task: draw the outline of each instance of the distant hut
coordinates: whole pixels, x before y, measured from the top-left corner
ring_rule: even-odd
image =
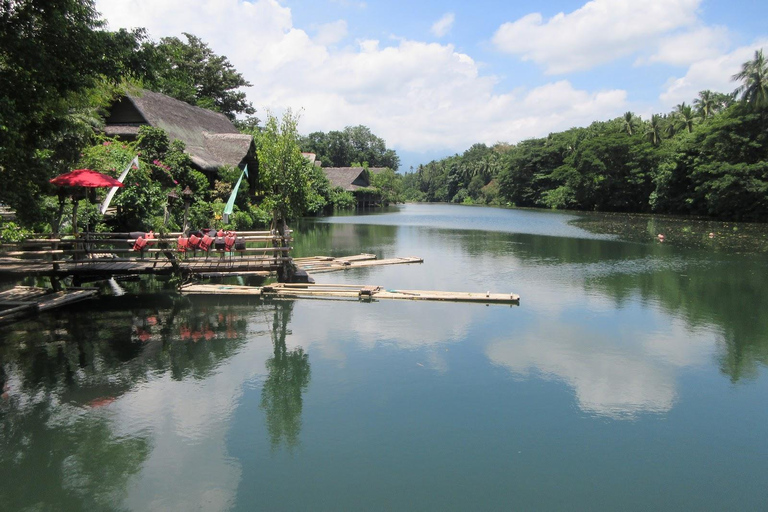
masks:
[[[331,167],[322,169],[331,183],[332,187],[340,187],[345,191],[352,193],[355,197],[358,207],[364,207],[372,205],[379,199],[377,195],[368,190],[371,185],[370,180],[371,174],[377,174],[384,171],[386,167],[363,168],[365,167]]]
[[[105,135],[131,141],[136,139],[139,127],[147,125],[165,130],[171,140],[179,140],[185,143],[186,151],[190,156],[194,166],[209,177],[211,182],[215,179],[218,169],[223,166],[243,168],[247,163],[249,170],[250,191],[255,191],[258,177],[258,165],[256,155],[256,148],[252,136],[239,133],[237,129],[225,115],[195,106],[165,95],[145,90],[139,90],[127,94],[114,103],[105,122]]]

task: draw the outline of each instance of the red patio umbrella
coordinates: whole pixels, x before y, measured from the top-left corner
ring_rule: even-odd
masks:
[[[109,176],[90,169],[78,169],[58,176],[50,180],[50,183],[62,187],[76,187],[95,188],[122,187],[125,185],[116,179]],[[77,202],[73,199],[73,217],[72,221],[73,227],[73,233],[77,235]],[[60,207],[63,208],[63,202]]]
[[[78,169],[58,176],[50,180],[51,183],[58,186],[83,187],[91,188],[108,187],[122,187],[125,185],[116,179],[109,176],[90,169]]]

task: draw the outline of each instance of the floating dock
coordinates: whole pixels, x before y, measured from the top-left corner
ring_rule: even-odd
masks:
[[[402,264],[423,263],[423,259],[418,257],[400,257],[381,259],[377,259],[377,256],[373,254],[361,254],[353,256],[343,257],[318,256],[302,258],[294,258],[293,261],[296,266],[310,274],[324,273],[347,270],[356,268]]]
[[[343,284],[332,284],[278,283],[261,287],[215,284],[191,284],[184,286],[180,290],[182,294],[195,295],[243,295],[276,298],[355,298],[363,300],[377,300],[381,299],[468,302],[491,304],[519,304],[520,298],[518,294],[463,292],[388,289],[378,286]]]
[[[94,297],[98,294],[96,289],[73,289],[57,292],[37,287],[17,286],[0,293],[0,324],[14,322],[30,316]]]

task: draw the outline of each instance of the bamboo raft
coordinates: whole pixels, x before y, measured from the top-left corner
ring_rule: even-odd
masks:
[[[256,296],[268,298],[356,298],[360,300],[377,300],[381,299],[468,302],[491,304],[519,304],[520,298],[517,294],[436,291],[414,290],[400,290],[388,289],[378,286],[373,286],[346,284],[332,284],[279,283],[260,287],[214,284],[191,284],[184,286],[180,290],[182,294],[193,295],[203,295]]]
[[[397,257],[378,260],[376,255],[372,254],[361,254],[352,256],[342,257],[319,256],[300,258],[294,258],[293,261],[299,268],[311,274],[323,273],[347,270],[357,268],[389,265],[419,263],[423,263],[423,259],[416,257]]]
[[[0,324],[13,322],[29,316],[95,297],[97,289],[73,289],[57,292],[37,287],[17,286],[12,289],[0,292]]]

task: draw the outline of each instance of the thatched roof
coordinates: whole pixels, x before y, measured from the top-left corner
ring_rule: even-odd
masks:
[[[367,170],[363,167],[337,167],[333,168],[322,168],[331,183],[333,187],[340,187],[347,191],[353,192],[353,191],[370,186],[370,177],[369,173],[378,174],[387,168],[368,168]]]
[[[333,187],[340,187],[347,191],[352,191],[369,186],[369,180],[363,167],[340,167],[338,168],[322,168]]]
[[[194,164],[206,171],[214,171],[223,165],[238,166],[247,158],[254,143],[250,135],[240,134],[227,117],[222,114],[188,104],[165,95],[145,90],[141,90],[127,95],[113,105],[110,115],[106,121],[105,134],[131,139],[136,137],[140,125],[148,125],[166,130],[171,140],[180,140],[184,142]]]

